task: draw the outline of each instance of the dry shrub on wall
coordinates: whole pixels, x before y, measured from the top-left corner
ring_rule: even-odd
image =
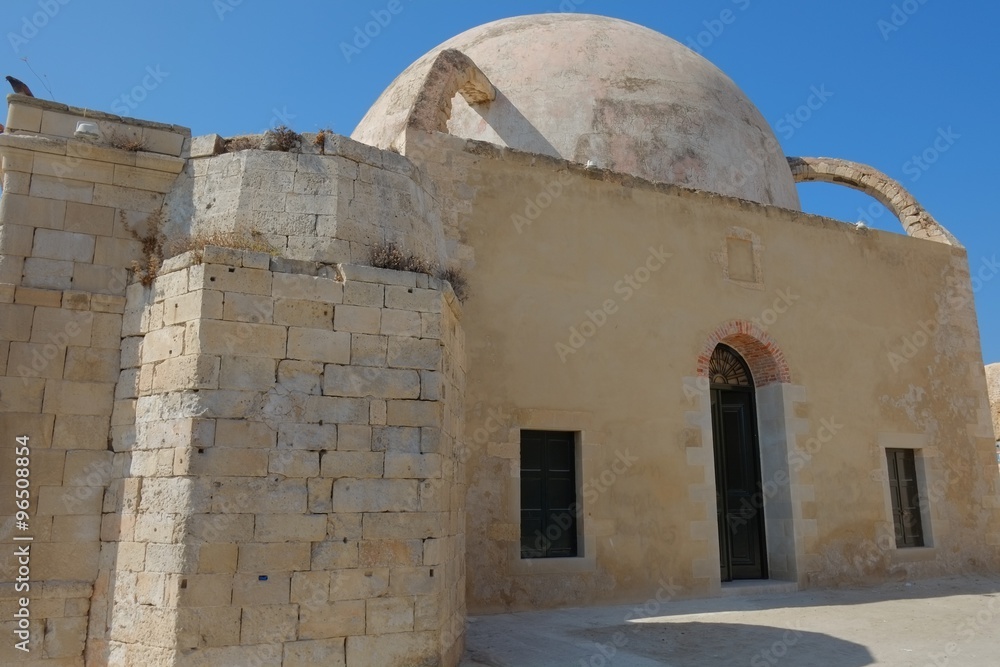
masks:
[[[162,210],[150,215],[144,223],[145,231],[141,233],[137,228],[127,225],[124,210],[120,213],[123,224],[133,237],[140,242],[143,256],[142,261],[133,261],[130,267],[141,284],[148,287],[155,280],[163,263],[164,259],[195,250],[197,262],[202,262],[204,247],[211,246],[263,253],[274,255],[277,251],[266,239],[263,234],[255,230],[247,231],[240,230],[230,231],[198,232],[189,238],[168,242],[163,232],[164,219]]]
[[[242,135],[223,140],[223,152],[230,153],[244,150],[259,149],[261,144],[261,137],[252,135]]]
[[[442,269],[432,262],[413,254],[404,251],[393,243],[380,243],[372,247],[370,259],[372,267],[426,274],[437,277],[450,283],[456,296],[460,301],[464,301],[468,295],[468,284],[462,272],[455,268]]]
[[[107,140],[108,144],[114,148],[131,152],[137,152],[146,150],[146,143],[144,138],[117,130],[115,130],[110,133]]]

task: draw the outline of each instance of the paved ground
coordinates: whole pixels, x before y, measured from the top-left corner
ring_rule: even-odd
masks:
[[[861,667],[869,665],[908,667],[991,667],[1000,666],[1000,578],[973,577],[889,584],[869,589],[760,594],[649,605],[656,615],[637,614],[635,606],[591,608],[470,617],[465,667],[719,667],[738,665],[753,667]]]

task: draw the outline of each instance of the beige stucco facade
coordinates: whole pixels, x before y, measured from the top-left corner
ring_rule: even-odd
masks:
[[[992,419],[994,430],[998,440],[1000,440],[1000,364],[991,364],[986,367],[986,372],[991,408]]]
[[[723,194],[718,172],[694,189],[448,133],[451,104],[488,105],[497,99],[489,60],[453,52],[433,62],[417,101],[383,148],[337,136],[304,138],[292,151],[225,151],[219,137],[12,95],[0,144],[0,427],[3,479],[0,627],[14,641],[0,644],[0,663],[41,665],[456,665],[463,651],[466,614],[625,602],[669,605],[671,599],[719,595],[723,588],[710,359],[719,344],[736,350],[750,370],[761,480],[750,510],[764,525],[765,585],[806,588],[999,570],[1000,490],[990,403],[981,352],[966,251],[914,199],[884,175],[834,160],[783,162],[754,186],[834,177],[892,203],[908,233],[882,232]],[[522,432],[572,433],[576,556],[523,558]],[[913,457],[924,546],[897,544],[886,450],[908,450]],[[168,257],[150,269],[141,239],[159,224],[167,240],[252,231],[272,248],[270,254],[213,246]],[[469,291],[463,303],[448,282],[428,274],[368,267],[373,249],[388,243],[465,277]],[[97,123],[103,137],[132,135],[145,149],[134,152],[75,136],[79,121]],[[12,503],[21,477],[31,479],[24,518]]]

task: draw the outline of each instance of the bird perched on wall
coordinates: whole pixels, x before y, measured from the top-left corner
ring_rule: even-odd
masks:
[[[25,95],[33,98],[34,96],[29,87],[21,81],[13,77],[8,75],[6,79],[12,87],[15,93]]]

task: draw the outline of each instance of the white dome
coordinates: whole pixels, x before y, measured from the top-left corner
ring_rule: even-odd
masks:
[[[462,33],[429,52],[403,72],[378,99],[352,134],[354,140],[389,149],[403,131],[406,120],[436,56],[444,49],[459,49],[476,63],[499,91],[496,101],[473,108],[457,95],[448,129],[454,135],[583,163],[593,161],[597,166],[658,182],[671,183],[787,208],[800,209],[792,174],[773,132],[755,106],[728,77],[708,61],[681,44],[657,32],[629,22],[600,16],[573,14],[544,14],[500,20]]]

